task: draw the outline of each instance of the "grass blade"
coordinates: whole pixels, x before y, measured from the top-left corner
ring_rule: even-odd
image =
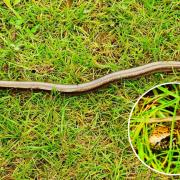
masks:
[[[13,8],[11,4],[10,0],[3,0],[3,1],[10,10],[20,19],[21,17]],[[16,3],[17,5],[17,2]]]

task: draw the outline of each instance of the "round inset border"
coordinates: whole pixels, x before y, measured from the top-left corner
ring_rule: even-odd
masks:
[[[180,176],[180,174],[170,174],[159,171],[155,169],[154,169],[148,165],[143,161],[140,158],[136,152],[132,144],[130,136],[130,121],[134,110],[136,106],[139,102],[142,97],[152,90],[160,86],[167,85],[175,84],[179,84],[180,86],[180,82],[176,81],[174,82],[169,82],[160,84],[153,87],[148,90],[139,97],[134,105],[135,106],[133,106],[128,119],[128,139],[131,147],[134,153],[141,163],[147,167],[148,168],[157,173],[164,174],[162,175],[175,176]]]

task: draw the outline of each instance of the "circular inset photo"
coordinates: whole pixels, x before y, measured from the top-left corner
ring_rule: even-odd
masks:
[[[130,143],[133,150],[136,155],[141,162],[149,168],[153,170],[162,174],[171,175],[180,175],[180,82],[173,82],[159,85],[152,88],[142,95],[137,101],[132,109],[129,119],[128,126],[128,134]]]

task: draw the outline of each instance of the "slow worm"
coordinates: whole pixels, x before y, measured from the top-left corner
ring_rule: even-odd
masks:
[[[28,89],[37,89],[50,91],[54,89],[55,89],[60,92],[71,93],[79,93],[83,92],[90,91],[104,85],[118,80],[135,78],[144,75],[151,74],[157,72],[171,72],[176,69],[176,70],[180,70],[180,61],[158,61],[160,62],[155,62],[147,64],[142,66],[136,67],[130,69],[122,70],[112,73],[106,75],[98,79],[85,83],[74,85],[52,84],[54,83],[37,82],[17,81],[0,81],[0,87],[5,88],[9,88]]]

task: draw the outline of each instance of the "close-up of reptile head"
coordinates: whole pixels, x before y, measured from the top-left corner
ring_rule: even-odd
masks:
[[[151,89],[141,96],[135,105],[131,113],[131,116],[129,120],[129,139],[132,147],[135,153],[142,162],[147,166],[155,171],[170,175],[176,175],[180,174],[180,168],[179,170],[180,161],[179,156],[180,158],[180,83],[170,83],[159,85]]]

